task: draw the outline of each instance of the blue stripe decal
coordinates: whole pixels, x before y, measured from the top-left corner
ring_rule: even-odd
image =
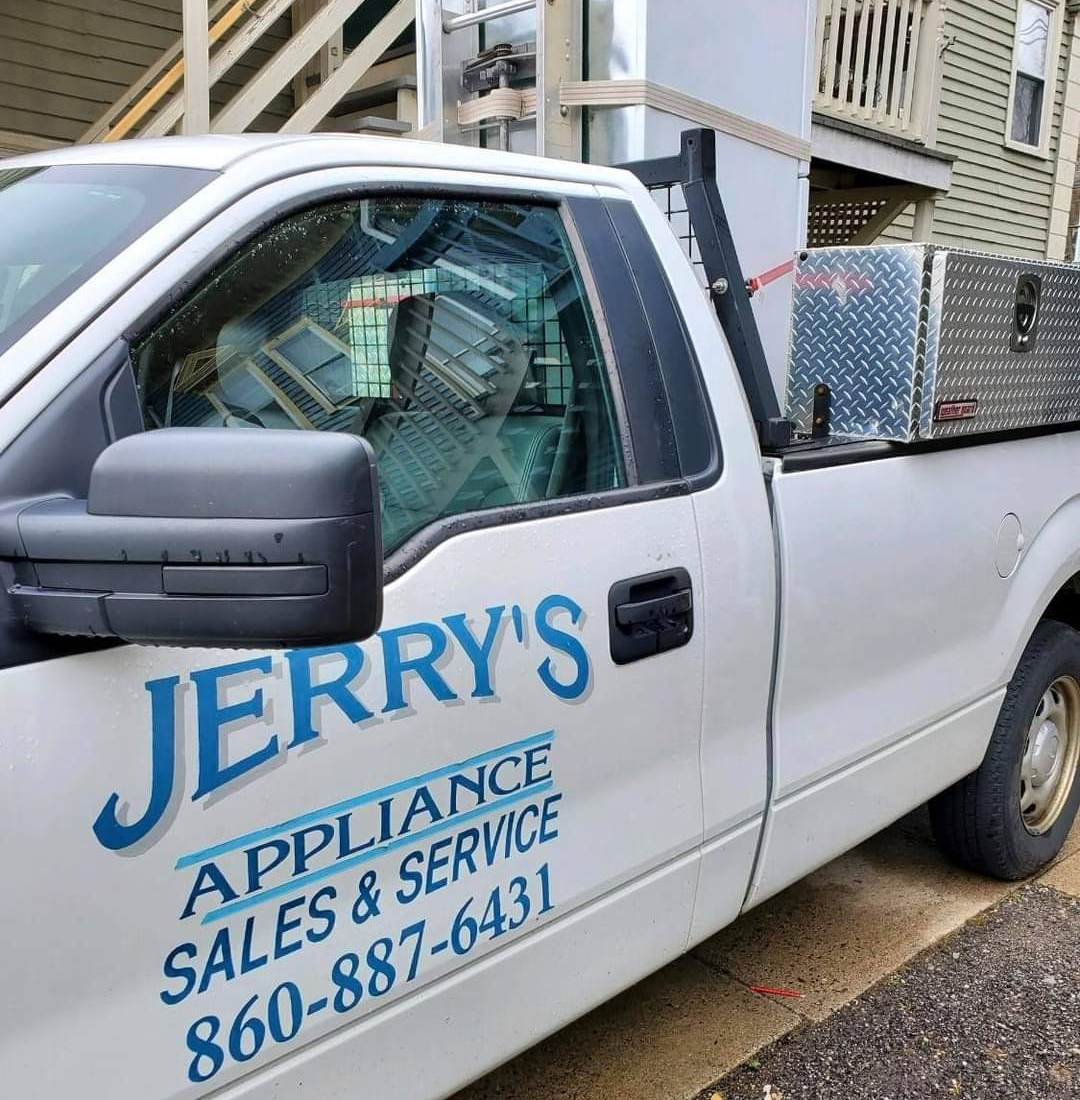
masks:
[[[402,791],[452,774],[465,768],[484,763],[514,751],[527,749],[556,739],[554,731],[550,731],[511,743],[456,763],[450,764],[432,771],[331,805],[181,857],[177,861],[174,869],[179,870],[273,837],[283,832],[323,820],[328,817],[393,795]]]
[[[491,814],[509,805],[530,799],[554,787],[553,780],[547,780],[467,812],[448,819],[412,834],[390,842],[378,848],[370,849],[361,854],[299,877],[250,897],[223,906],[204,915],[201,922],[204,925],[215,922],[278,897],[292,893],[315,882],[321,881],[398,849],[409,846],[443,832],[452,830],[468,821]]]

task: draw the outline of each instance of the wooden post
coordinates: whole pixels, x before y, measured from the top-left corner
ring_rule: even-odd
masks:
[[[289,8],[294,0],[267,0],[255,11],[248,0],[236,6],[240,12],[247,11],[250,16],[228,40],[213,52],[209,70],[209,81],[211,88],[228,72]],[[183,93],[172,97],[140,132],[143,137],[159,137],[170,133],[183,113]],[[219,43],[227,27],[222,28],[225,18],[211,26],[210,41],[212,49]]]
[[[932,238],[936,199],[936,195],[919,200],[915,205],[914,221],[912,235],[912,242],[930,242]]]
[[[941,70],[940,59],[943,11],[942,0],[928,0],[918,30],[916,42],[916,66],[912,77],[914,84],[907,128],[910,136],[932,148],[936,144],[938,103],[940,95]]]
[[[182,14],[183,24],[184,92],[184,111],[182,123],[182,133],[190,135],[205,134],[210,132],[210,102],[209,57],[210,40],[208,0],[183,0]]]

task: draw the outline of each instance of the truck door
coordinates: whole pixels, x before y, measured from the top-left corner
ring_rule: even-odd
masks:
[[[121,298],[102,318],[124,351],[102,375],[101,401],[59,397],[41,441],[55,460],[105,406],[108,432],[191,426],[360,433],[375,449],[380,477],[386,584],[383,629],[364,644],[272,652],[98,646],[11,635],[3,641],[0,822],[10,847],[0,911],[5,934],[0,1070],[12,1096],[142,1099],[202,1095],[263,1066],[254,1090],[318,1081],[319,1051],[376,1096],[440,1090],[527,1042],[678,952],[688,937],[702,827],[700,747],[704,628],[692,618],[702,575],[691,497],[681,481],[672,425],[631,271],[616,243],[597,198],[439,189],[436,172],[416,193],[345,190],[265,214],[180,296],[140,319]],[[608,929],[619,935],[611,901],[634,892],[641,935],[610,943],[588,913],[606,906]],[[531,992],[518,985],[524,945],[545,935],[547,967],[530,969]],[[440,1026],[416,1035],[410,1014],[432,1004]],[[475,991],[471,1016],[449,1006],[463,987]],[[115,410],[137,400],[137,422]]]

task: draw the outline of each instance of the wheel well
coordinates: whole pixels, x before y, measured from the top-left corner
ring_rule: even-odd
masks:
[[[1050,602],[1044,614],[1044,618],[1054,619],[1080,631],[1080,574],[1076,574],[1060,589]]]

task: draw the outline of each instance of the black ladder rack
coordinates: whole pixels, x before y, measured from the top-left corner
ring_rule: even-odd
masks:
[[[763,450],[773,451],[790,445],[792,437],[792,423],[783,417],[770,375],[748,291],[717,182],[716,163],[716,139],[714,131],[700,128],[683,131],[679,156],[633,162],[619,166],[634,173],[651,192],[681,186],[689,222],[689,236],[680,238],[686,242],[692,260],[695,243],[706,278],[709,294],[738,369]]]

